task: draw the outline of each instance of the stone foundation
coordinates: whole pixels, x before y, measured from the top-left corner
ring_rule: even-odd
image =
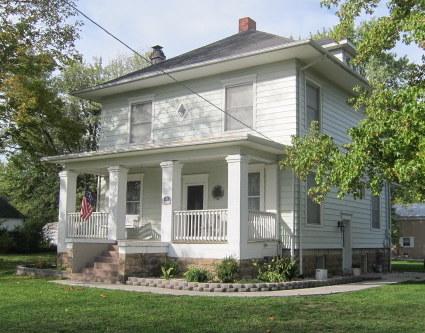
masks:
[[[166,254],[147,253],[145,254],[119,254],[119,270],[120,280],[125,280],[129,276],[148,277],[155,276],[159,276],[161,273],[161,266],[166,260]]]
[[[67,251],[69,252],[57,253],[57,267],[60,268],[64,268],[67,272],[71,272],[72,268],[72,250]]]
[[[315,276],[315,270],[319,268],[326,268],[329,275],[342,275],[342,249],[303,249],[303,275],[311,277]],[[298,259],[299,255],[299,251],[294,252]],[[299,259],[298,262],[299,265]]]
[[[342,249],[305,249],[303,252],[303,272],[304,276],[309,276],[311,277],[315,275],[315,270],[319,268],[327,268],[329,275],[342,275],[343,255]],[[370,249],[364,248],[362,249],[353,249],[352,266],[361,268],[362,273],[379,272],[388,272],[390,265],[390,253],[389,249]],[[299,254],[297,250],[296,254],[297,258]]]
[[[353,249],[353,260],[352,258],[353,267],[357,267],[361,268],[362,273],[369,272],[388,272],[390,268],[390,249],[372,249]]]

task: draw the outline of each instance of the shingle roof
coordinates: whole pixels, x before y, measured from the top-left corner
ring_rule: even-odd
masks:
[[[0,218],[24,218],[24,215],[21,213],[6,200],[5,198],[1,197],[0,198]]]
[[[400,217],[408,218],[409,217],[425,217],[425,203],[414,203],[416,204],[402,205],[394,205],[396,215]]]
[[[162,70],[170,70],[178,67],[187,66],[223,58],[240,55],[245,53],[291,43],[294,40],[261,31],[249,30],[245,32],[241,32],[215,42],[164,61],[160,63],[149,66],[137,71],[135,71],[102,84],[118,83],[122,81],[126,81],[142,77],[147,74],[153,73]]]

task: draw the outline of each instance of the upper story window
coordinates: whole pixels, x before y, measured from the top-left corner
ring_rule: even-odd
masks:
[[[225,92],[225,101],[226,105],[225,108],[227,113],[231,115],[229,117],[226,113],[225,122],[225,131],[234,130],[244,129],[247,127],[238,121],[231,117],[232,116],[238,119],[248,126],[253,127],[253,83],[241,85],[226,87]]]
[[[377,229],[381,228],[380,227],[380,196],[378,196],[372,195],[371,200],[371,212],[372,218],[371,225],[372,223],[372,228]]]
[[[320,204],[316,203],[307,193],[307,224],[316,225],[320,225],[321,223],[321,208]],[[307,190],[316,185],[315,178],[315,174],[310,174],[307,178]]]
[[[306,87],[306,113],[307,121],[306,125],[309,129],[312,121],[316,121],[320,123],[320,88],[313,84],[309,82],[307,82]]]
[[[260,189],[261,177],[260,172],[253,172],[248,174],[248,209],[251,210],[256,211],[260,211],[260,207],[261,193]]]
[[[142,143],[150,140],[152,131],[152,101],[146,101],[148,102],[137,103],[131,104],[130,119],[130,130],[129,139],[130,143]]]

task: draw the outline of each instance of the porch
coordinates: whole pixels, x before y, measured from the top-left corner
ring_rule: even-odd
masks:
[[[80,154],[62,161],[66,169],[60,172],[60,201],[58,253],[68,252],[73,243],[87,243],[96,244],[117,243],[120,257],[130,254],[151,252],[156,244],[161,244],[161,250],[166,256],[174,258],[220,259],[231,256],[239,260],[261,258],[278,254],[286,234],[282,233],[279,196],[281,174],[278,164],[283,147],[279,144],[244,134],[243,139],[225,138],[217,141],[163,148],[144,149],[133,151],[115,152],[101,156]],[[99,176],[97,208],[88,220],[81,220],[76,203],[76,181],[78,175],[88,173]]]

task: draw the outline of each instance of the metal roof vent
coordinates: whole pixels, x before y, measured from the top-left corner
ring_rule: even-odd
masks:
[[[163,62],[166,58],[162,50],[163,47],[159,45],[156,45],[152,47],[152,51],[149,57],[151,61],[152,64],[157,64]]]

